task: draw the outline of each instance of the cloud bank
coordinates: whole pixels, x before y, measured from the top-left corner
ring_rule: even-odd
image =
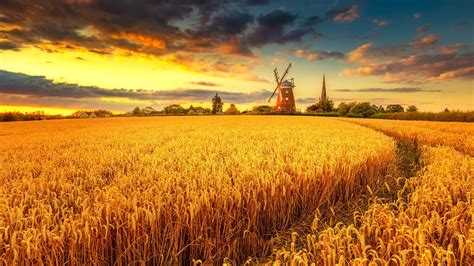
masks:
[[[88,102],[93,103],[96,105],[101,101],[106,107],[108,102],[122,102],[124,106],[128,106],[134,102],[146,102],[152,104],[163,102],[181,103],[196,102],[210,102],[211,98],[218,92],[225,102],[230,102],[240,104],[245,103],[264,102],[272,92],[262,89],[249,92],[234,92],[216,89],[186,88],[179,88],[171,90],[146,90],[140,89],[136,90],[122,89],[107,89],[91,86],[81,86],[76,84],[58,83],[49,80],[42,76],[32,76],[19,73],[14,73],[0,70],[0,91],[1,97],[0,104],[10,105],[26,99],[37,104],[50,104],[65,102],[65,106],[72,102],[81,103],[81,107]],[[209,84],[203,86],[209,86]]]

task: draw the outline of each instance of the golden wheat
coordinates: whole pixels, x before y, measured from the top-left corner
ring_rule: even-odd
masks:
[[[412,179],[406,179],[406,183],[399,189],[396,197],[392,200],[374,198],[366,211],[361,214],[355,211],[353,223],[339,223],[321,228],[319,222],[321,217],[315,216],[312,227],[312,232],[298,238],[292,238],[288,244],[275,251],[267,263],[277,265],[285,264],[298,265],[429,265],[474,265],[474,160],[471,156],[458,152],[454,148],[472,155],[468,149],[469,143],[459,144],[459,136],[463,139],[472,139],[472,125],[453,123],[431,123],[425,122],[417,124],[413,122],[351,119],[349,121],[368,126],[405,140],[416,139],[416,143],[421,143],[421,163],[423,167]],[[393,192],[389,184],[384,183],[387,193]],[[451,147],[431,147],[423,145],[437,146],[444,145]],[[457,132],[456,137],[448,133]],[[368,187],[369,194],[373,193]],[[440,134],[443,138],[435,135]]]
[[[452,147],[461,152],[474,156],[474,123],[448,122],[407,121],[397,120],[365,119],[347,119],[346,117],[345,121],[352,122],[378,130],[394,137],[409,140],[417,139],[421,143],[432,146],[445,146]]]
[[[242,263],[249,257],[265,256],[271,253],[270,240],[275,232],[287,230],[295,223],[311,215],[317,209],[348,201],[360,190],[390,170],[396,155],[393,140],[379,133],[361,126],[331,119],[307,117],[176,117],[49,121],[0,124],[0,264],[113,264],[146,263],[150,264],[171,263]],[[337,254],[330,253],[332,261]]]

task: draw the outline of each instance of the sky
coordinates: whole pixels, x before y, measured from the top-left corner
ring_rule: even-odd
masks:
[[[233,103],[241,110],[251,109],[255,105],[266,104],[276,84],[272,69],[277,68],[281,74],[288,64],[292,63],[288,78],[294,78],[296,86],[294,90],[297,108],[303,110],[317,100],[321,92],[323,74],[326,75],[327,94],[335,103],[355,101],[368,101],[376,105],[399,104],[404,106],[415,105],[422,111],[441,111],[445,109],[474,110],[474,0],[431,1],[425,0],[332,1],[200,0],[1,0],[0,5],[0,111],[25,111],[43,110],[47,113],[69,114],[77,110],[107,109],[116,112],[131,111],[135,106],[160,109],[172,103],[209,107],[213,95],[218,91],[226,105]]]

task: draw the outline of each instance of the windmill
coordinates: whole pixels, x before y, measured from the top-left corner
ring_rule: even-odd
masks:
[[[290,62],[280,79],[277,68],[274,69],[274,74],[277,85],[274,91],[270,97],[269,96],[268,102],[270,102],[278,89],[277,103],[275,109],[278,112],[295,112],[296,110],[293,89],[295,87],[293,78],[286,80],[285,79],[292,65]]]

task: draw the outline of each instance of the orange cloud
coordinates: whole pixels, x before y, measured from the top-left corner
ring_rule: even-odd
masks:
[[[117,34],[113,34],[111,37],[114,39],[122,39],[139,44],[145,47],[149,47],[154,48],[161,50],[165,50],[166,48],[166,44],[163,40],[142,34],[136,33],[121,33]]]
[[[417,39],[414,41],[410,43],[414,48],[421,48],[429,46],[434,44],[439,40],[439,36],[438,36],[434,34],[430,34],[430,35],[425,36]]]
[[[470,79],[474,78],[472,63],[474,60],[474,53],[467,51],[460,51],[461,46],[458,44],[453,44],[442,46],[437,46],[436,43],[439,39],[438,35],[431,34],[411,42],[409,46],[404,45],[396,49],[391,48],[387,49],[374,47],[372,43],[366,43],[356,48],[348,54],[347,63],[359,65],[354,68],[346,68],[339,74],[342,76],[382,76],[382,81],[388,83],[417,84],[433,80],[460,78]],[[429,46],[433,49],[418,49]],[[414,49],[405,49],[410,46]]]
[[[467,76],[474,77],[474,67],[468,67],[460,69],[446,72],[445,72],[436,77],[433,77],[430,79],[435,80],[440,80],[456,78],[463,77]]]
[[[369,53],[369,52],[373,50],[373,44],[371,43],[367,43],[358,47],[352,51],[348,54],[348,62],[351,63],[367,63],[372,61],[372,57],[368,57]]]

